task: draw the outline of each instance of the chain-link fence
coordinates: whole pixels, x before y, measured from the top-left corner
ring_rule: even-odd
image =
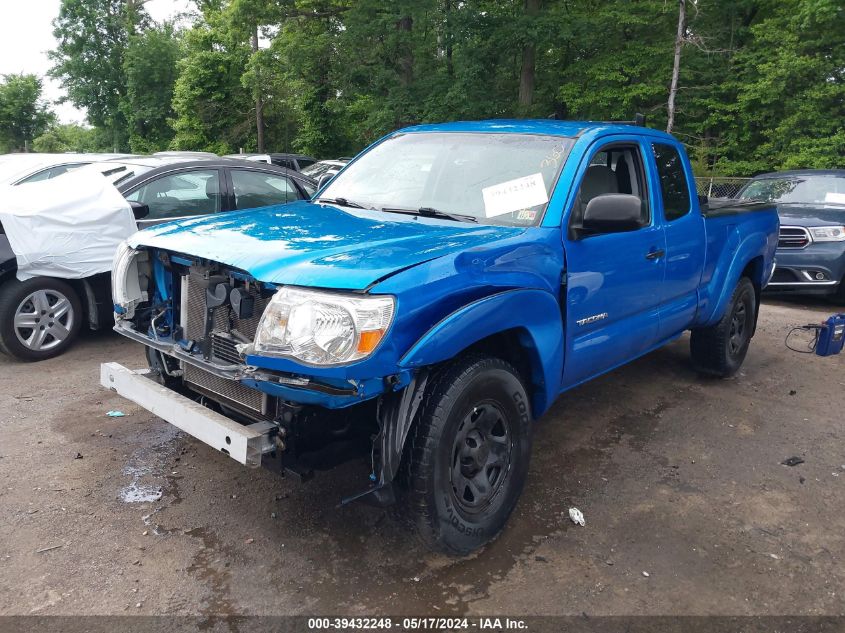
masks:
[[[696,182],[697,194],[711,198],[734,198],[750,178],[728,177],[697,177]]]

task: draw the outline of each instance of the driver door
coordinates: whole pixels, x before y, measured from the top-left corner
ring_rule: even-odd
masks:
[[[564,241],[566,257],[566,304],[565,309],[567,348],[562,385],[567,388],[613,368],[644,353],[656,344],[659,330],[659,311],[665,267],[665,239],[663,227],[655,215],[654,193],[649,190],[644,165],[647,148],[636,138],[620,137],[611,143],[604,142],[594,147],[588,163],[580,168],[577,192],[568,215]],[[641,201],[640,226],[634,230],[584,233],[580,229],[586,207],[592,199],[609,194],[626,194],[639,197]]]

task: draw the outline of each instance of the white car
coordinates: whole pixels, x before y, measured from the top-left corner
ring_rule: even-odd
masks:
[[[338,159],[336,160],[325,160],[319,161],[302,170],[302,173],[320,182],[326,177],[326,180],[333,177],[346,166],[350,159]]]
[[[315,158],[306,155],[287,153],[268,153],[262,154],[250,153],[224,155],[227,158],[259,162],[275,165],[297,171],[302,171],[316,162]]]
[[[50,179],[86,165],[111,159],[130,156],[126,154],[84,153],[63,153],[59,154],[41,153],[18,153],[16,154],[7,154],[0,156],[0,185],[17,185],[46,180]]]

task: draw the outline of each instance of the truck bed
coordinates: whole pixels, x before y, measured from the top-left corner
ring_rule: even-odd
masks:
[[[773,210],[773,205],[767,202],[751,200],[725,199],[709,199],[707,203],[701,206],[701,213],[706,218],[717,217],[742,214],[769,210]]]

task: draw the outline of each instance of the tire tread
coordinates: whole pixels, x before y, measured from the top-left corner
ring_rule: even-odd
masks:
[[[746,277],[741,277],[732,294],[728,307],[720,321],[712,326],[693,330],[690,339],[691,360],[695,369],[702,374],[725,378],[733,375],[739,367],[732,368],[728,362],[726,352],[730,330],[730,324],[733,307],[741,293],[750,288],[754,297],[752,282]],[[757,311],[759,307],[754,300],[752,310]]]
[[[431,511],[431,497],[436,493],[427,486],[428,478],[423,474],[433,469],[435,462],[435,452],[438,446],[434,438],[440,435],[436,428],[446,424],[449,413],[442,404],[451,390],[475,373],[487,369],[502,369],[518,377],[518,372],[508,363],[501,359],[474,353],[470,353],[435,369],[432,373],[415,422],[409,435],[407,450],[407,466],[404,470],[406,484],[405,505],[407,519],[418,540],[426,547],[437,549],[451,555],[466,555],[467,551],[451,547],[440,538],[437,529],[436,518]]]

